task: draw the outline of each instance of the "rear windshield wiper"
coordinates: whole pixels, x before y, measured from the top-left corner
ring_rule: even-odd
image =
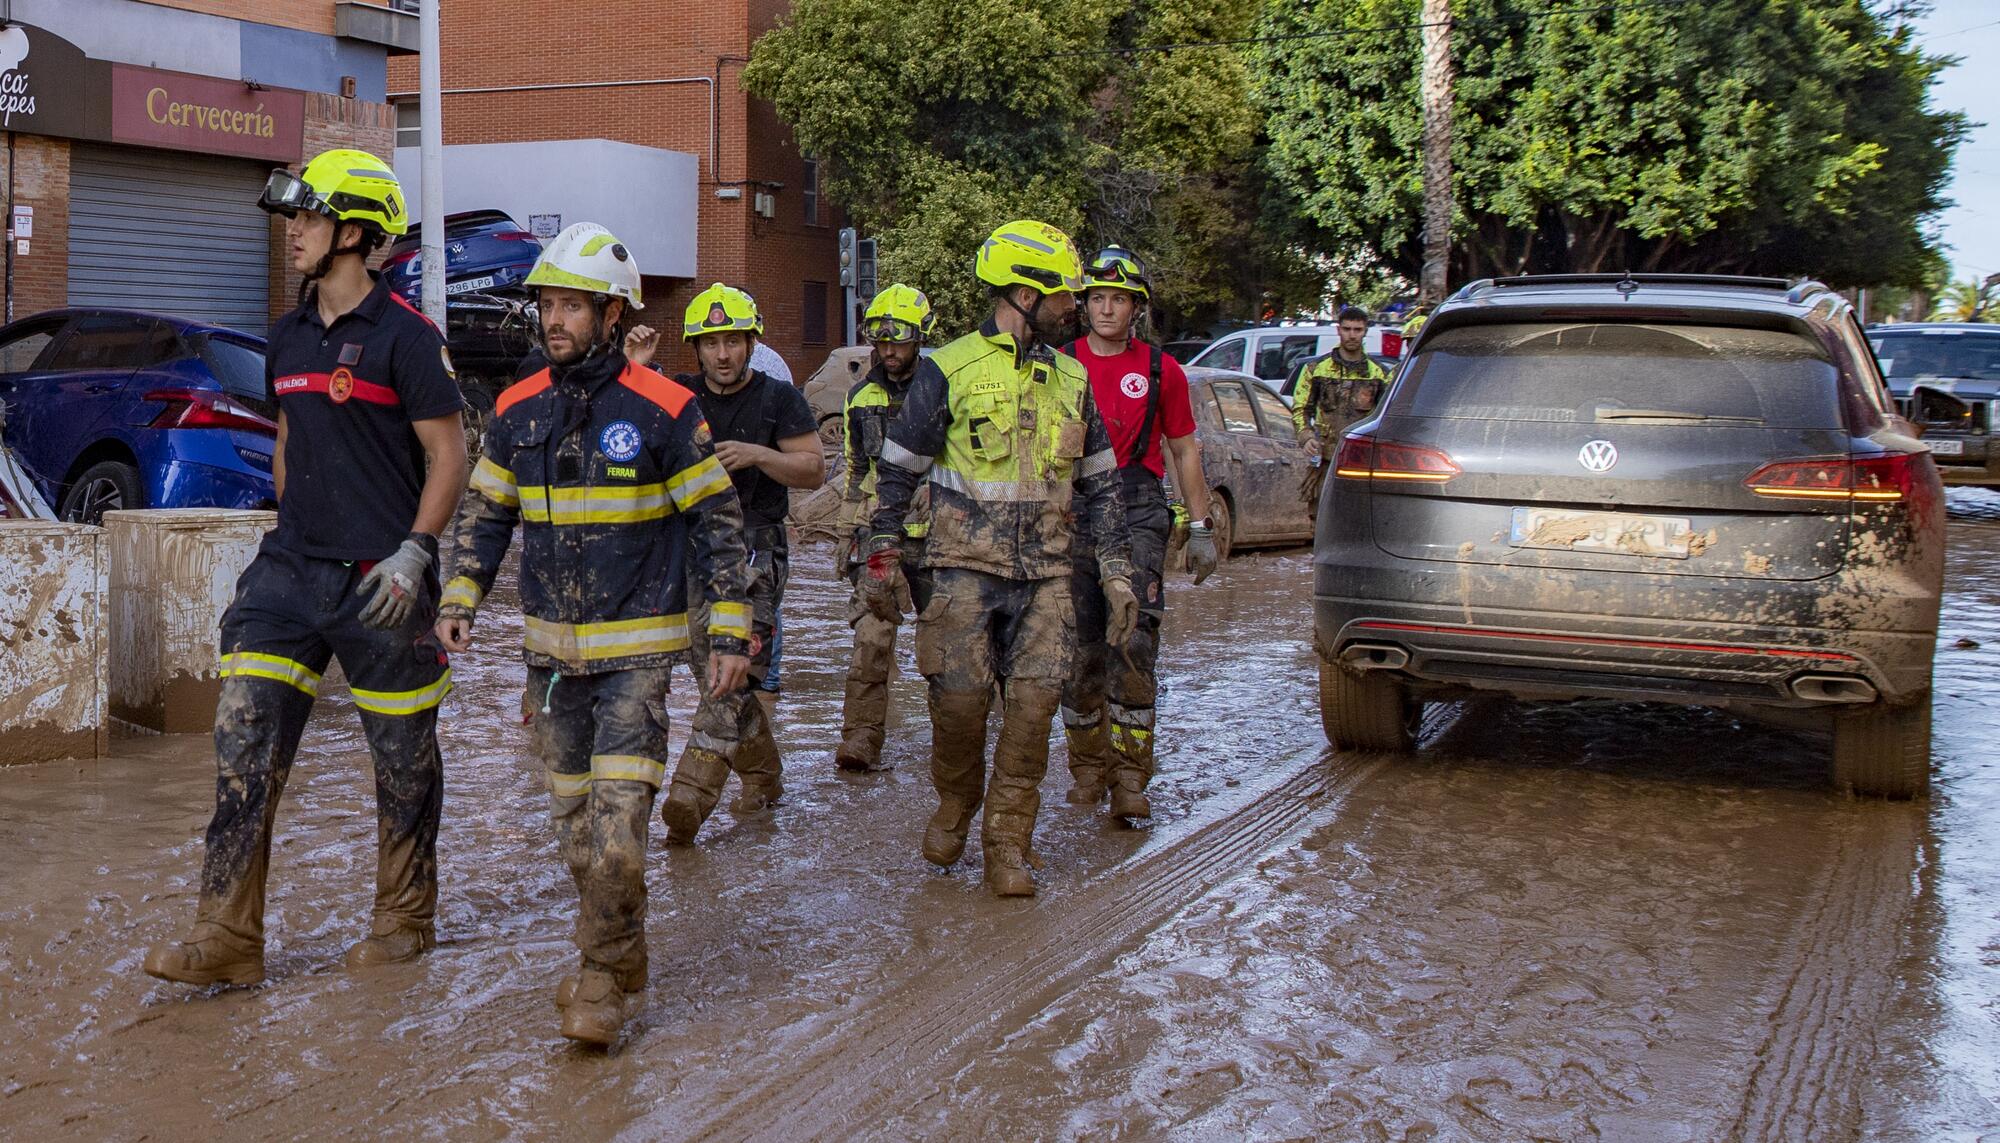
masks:
[[[1622,409],[1597,409],[1596,420],[1603,421],[1644,420],[1649,421],[1723,422],[1762,425],[1762,418],[1743,416],[1703,414],[1698,412],[1654,409]]]

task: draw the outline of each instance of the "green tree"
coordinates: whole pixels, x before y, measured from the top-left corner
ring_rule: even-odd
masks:
[[[1457,0],[1453,281],[1500,273],[1617,270],[1809,273],[1839,284],[1919,284],[1936,239],[1928,230],[1966,120],[1928,107],[1928,88],[1946,60],[1928,56],[1861,0],[1644,0],[1566,9],[1543,0]],[[1362,252],[1413,278],[1420,262],[1419,0],[1271,0],[1259,30],[1276,41],[1260,49],[1253,87],[1267,117],[1271,175],[1328,250]]]
[[[1962,281],[1953,281],[1944,287],[1930,316],[1935,321],[1972,322],[1989,322],[2000,321],[2000,283],[1972,276]]]

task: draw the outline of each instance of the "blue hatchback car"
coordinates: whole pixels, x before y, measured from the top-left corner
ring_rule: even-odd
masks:
[[[77,308],[42,313],[0,328],[0,390],[5,442],[29,473],[42,495],[63,519],[96,524],[106,510],[172,507],[270,508],[276,503],[271,461],[276,444],[275,405],[267,398],[263,339],[225,328],[143,312]]]

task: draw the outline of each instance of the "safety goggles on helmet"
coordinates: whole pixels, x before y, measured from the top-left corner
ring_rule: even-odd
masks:
[[[918,325],[892,317],[878,316],[864,321],[863,334],[867,341],[897,343],[915,341],[923,334]]]
[[[330,218],[334,217],[334,211],[307,182],[289,170],[279,169],[270,173],[258,204],[264,211],[289,217],[301,210],[310,211]]]
[[[1145,296],[1149,294],[1149,283],[1144,269],[1135,256],[1119,247],[1110,247],[1099,253],[1085,272],[1085,288],[1101,287],[1125,289]]]

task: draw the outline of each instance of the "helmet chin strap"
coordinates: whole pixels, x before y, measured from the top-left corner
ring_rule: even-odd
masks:
[[[300,297],[302,302],[316,288],[316,284],[328,274],[339,257],[350,254],[359,255],[363,253],[361,246],[354,246],[343,249],[335,248],[330,241],[328,250],[311,266],[304,271],[300,287]],[[340,223],[336,222],[336,238]]]

